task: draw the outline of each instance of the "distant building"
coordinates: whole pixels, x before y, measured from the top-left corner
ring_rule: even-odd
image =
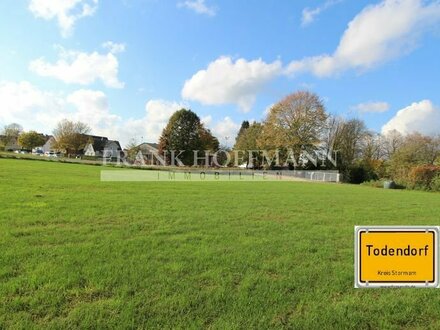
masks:
[[[55,151],[54,144],[55,144],[55,140],[53,136],[41,134],[38,134],[45,138],[45,144],[41,146],[39,146],[33,149],[32,152],[46,152]],[[23,150],[22,146],[18,143],[18,138],[14,137],[13,136],[5,145],[4,150],[7,151],[12,151]],[[3,142],[6,139],[5,136],[0,136],[0,138]],[[28,150],[27,151],[32,151],[30,150]]]
[[[137,154],[134,160],[134,163],[140,165],[165,165],[169,164],[169,153],[167,158],[167,155],[163,153],[159,153],[159,145],[155,143],[143,143],[136,147],[136,152]],[[210,152],[206,157],[204,154],[199,156],[200,158],[195,166],[199,166],[206,167],[206,161],[205,157],[209,158],[208,159],[207,167],[214,167],[214,153]],[[188,164],[189,167],[193,164]]]
[[[33,153],[41,152],[44,153],[56,152],[57,151],[55,145],[56,145],[56,141],[54,137],[50,135],[44,135],[45,139],[45,144],[37,147],[32,150]]]
[[[57,151],[56,144],[56,140],[53,136],[49,136],[48,140],[46,142],[42,147],[42,149],[44,153],[49,152],[55,152]]]
[[[142,154],[144,163],[150,165],[161,165],[160,161],[158,160],[159,152],[159,145],[155,143],[141,143],[137,148]],[[141,160],[137,159],[138,163]]]
[[[159,145],[155,143],[143,143],[138,146],[138,147],[142,152],[146,154],[150,153],[150,154],[154,153],[158,153],[159,151]]]
[[[20,145],[18,143],[18,138],[14,137],[12,138],[10,138],[5,144],[4,150],[7,151],[13,151],[20,150],[22,149]],[[0,139],[4,140],[7,138],[4,136],[0,136]]]
[[[118,141],[110,140],[106,137],[94,136],[90,136],[89,141],[86,145],[84,149],[84,155],[90,157],[94,157],[115,158],[121,156],[122,149]]]

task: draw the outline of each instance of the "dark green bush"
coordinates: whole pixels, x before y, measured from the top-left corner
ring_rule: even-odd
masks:
[[[440,174],[436,174],[438,175],[432,180],[431,185],[431,190],[434,191],[440,192]]]
[[[377,180],[379,178],[378,177],[373,168],[363,163],[358,163],[360,164],[353,165],[349,167],[348,168],[343,174],[346,182],[356,184],[361,184],[361,183],[373,180]]]

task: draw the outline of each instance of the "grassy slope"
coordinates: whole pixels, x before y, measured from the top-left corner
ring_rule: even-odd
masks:
[[[361,328],[378,327],[440,328],[440,296],[437,290],[406,289],[358,290],[353,289],[353,225],[358,224],[388,224],[415,225],[438,224],[440,209],[440,194],[405,191],[390,191],[358,186],[315,184],[292,182],[230,183],[101,183],[99,179],[100,167],[14,160],[0,160],[0,327],[112,327],[124,325],[128,327],[209,327],[221,329],[235,327]]]

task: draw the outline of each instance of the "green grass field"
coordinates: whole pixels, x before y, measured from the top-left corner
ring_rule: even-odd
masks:
[[[440,194],[398,190],[386,190],[357,186],[292,182],[99,182],[101,167],[25,160],[0,160],[0,328],[210,328],[215,329],[248,328],[344,328],[363,329],[380,328],[440,329],[440,291],[433,289],[354,289],[353,270],[354,225],[438,225],[440,214]]]

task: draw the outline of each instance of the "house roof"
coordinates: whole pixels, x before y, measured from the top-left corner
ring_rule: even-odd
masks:
[[[105,146],[108,142],[108,138],[107,137],[95,136],[87,135],[87,136],[89,140],[87,145],[90,144],[92,145],[94,150],[96,151],[100,151],[104,150]]]
[[[44,135],[45,139],[45,143],[46,143],[51,139],[53,138],[54,140],[54,136],[50,135]]]
[[[101,152],[108,147],[111,143],[115,143],[117,146],[118,150],[122,150],[119,141],[114,140],[110,140],[106,137],[98,136],[87,136],[91,141],[87,144],[92,144],[93,148],[95,152],[97,151]]]
[[[159,145],[156,143],[147,143],[145,142],[141,144],[137,147],[139,148],[142,149],[153,149],[157,150],[159,149]]]
[[[109,144],[114,143],[117,145],[118,150],[122,150],[121,146],[119,142],[120,141],[112,140],[108,140],[107,143],[106,143],[104,148],[106,148]]]

